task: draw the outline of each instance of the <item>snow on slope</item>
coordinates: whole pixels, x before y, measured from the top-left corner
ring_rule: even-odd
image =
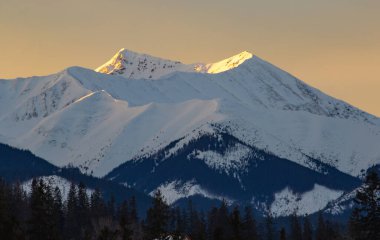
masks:
[[[360,187],[359,187],[350,192],[344,194],[338,198],[331,202],[329,204],[325,210],[324,211],[324,212],[329,213],[333,215],[337,215],[341,214],[345,211],[352,209],[354,205],[354,199]]]
[[[21,148],[26,148],[43,158],[58,166],[74,165],[81,168],[83,172],[92,173],[97,176],[103,176],[115,167],[145,151],[152,151],[160,148],[198,128],[209,122],[218,121],[222,116],[216,113],[218,106],[218,100],[190,100],[173,104],[161,103],[148,103],[138,106],[130,106],[128,102],[115,99],[104,90],[91,89],[91,91],[79,85],[81,95],[75,96],[66,103],[58,106],[56,110],[45,116],[38,115],[34,118],[16,121],[12,112],[3,117],[0,126],[0,140]],[[76,83],[82,81],[73,78],[70,72],[78,69],[69,69],[64,71],[65,81]],[[28,101],[35,96],[29,96]],[[50,79],[56,79],[55,75]],[[7,81],[9,85],[13,81]]]
[[[211,132],[215,123],[222,127],[227,126],[230,132],[242,141],[310,168],[318,170],[309,160],[307,156],[311,156],[331,165],[344,172],[354,175],[359,175],[361,170],[380,162],[380,123],[379,119],[310,87],[287,73],[248,53],[244,53],[211,65],[197,65],[203,67],[197,69],[175,62],[138,54],[123,49],[112,62],[101,67],[98,71],[109,73],[108,75],[77,67],[70,68],[60,73],[45,77],[9,80],[0,80],[0,141],[15,146],[27,149],[59,166],[71,164],[97,176],[102,176],[125,161],[154,152],[166,146],[173,141],[184,138],[180,143],[184,144],[204,131]],[[130,68],[123,69],[123,73],[113,74],[120,67],[115,63],[121,59],[124,65],[128,61]],[[218,166],[224,169],[236,166],[227,159]],[[154,69],[155,74],[149,79],[153,64],[163,66],[161,70]],[[141,71],[130,76],[132,70],[140,67]],[[171,63],[174,67],[169,70],[162,65]],[[146,66],[140,62],[147,58]],[[243,152],[232,155],[245,156]],[[206,160],[213,157],[206,154]],[[209,164],[220,164],[214,161]],[[177,150],[182,145],[176,145]]]
[[[238,66],[248,59],[252,58],[252,53],[244,52],[216,63],[206,64],[198,63],[200,64],[184,64],[178,61],[172,61],[130,51],[123,48],[117,53],[106,63],[96,69],[97,72],[115,75],[120,75],[127,78],[134,79],[157,79],[174,72],[189,72],[212,73],[218,73],[230,70]]]
[[[107,62],[103,65],[96,69],[97,72],[121,75],[128,78],[133,79],[156,79],[175,71],[194,71],[195,66],[187,65],[181,63],[177,61],[173,61],[159,58],[155,57],[149,55],[136,53],[125,49],[122,49],[117,53]]]
[[[237,144],[237,145],[229,149],[227,149],[224,155],[220,154],[220,153],[208,150],[209,151],[204,151],[194,150],[188,157],[194,158],[201,159],[211,168],[216,169],[220,171],[225,171],[228,175],[230,170],[234,170],[240,172],[246,168],[249,164],[247,160],[251,154],[251,149],[241,144]]]
[[[302,194],[295,193],[291,189],[287,188],[283,189],[280,193],[275,193],[275,199],[270,208],[271,212],[277,217],[282,216],[288,216],[294,213],[297,213],[297,215],[302,215],[311,214],[323,209],[324,209],[329,202],[338,198],[342,196],[343,192],[329,189],[323,186],[316,184],[312,190]]]
[[[199,64],[195,67],[195,71],[197,72],[214,74],[224,72],[232,69],[237,67],[241,64],[245,62],[247,60],[252,58],[253,56],[252,54],[246,51],[245,51],[236,55],[218,62],[209,64]]]
[[[378,146],[380,141],[379,128],[379,119],[363,112],[343,102],[330,97],[310,87],[283,71],[256,57],[252,57],[237,68],[216,75],[192,73],[176,73],[160,79],[157,84],[150,81],[125,81],[113,80],[115,88],[106,88],[112,95],[122,98],[134,105],[140,105],[149,102],[173,102],[184,101],[195,98],[200,99],[221,99],[219,112],[228,117],[225,122],[234,132],[237,137],[260,148],[265,149],[281,157],[293,160],[298,163],[310,167],[307,156],[311,156],[331,165],[344,172],[355,175],[359,175],[361,170],[367,168],[380,161]],[[92,80],[91,87],[101,88],[106,87],[102,81]],[[133,89],[138,89],[145,94],[136,94]]]
[[[61,192],[62,198],[64,201],[66,200],[70,189],[71,182],[70,182],[66,179],[59,176],[53,175],[49,175],[51,176],[44,176],[37,179],[41,180],[40,179],[49,184],[49,186],[52,186],[52,190],[54,190],[57,186]],[[31,179],[21,184],[23,189],[29,194],[31,193],[32,186],[32,182],[33,180]],[[87,195],[90,196],[94,191],[95,190],[89,189],[87,189]]]
[[[188,181],[184,183],[179,180],[175,180],[177,181],[173,181],[161,184],[158,188],[150,193],[150,196],[154,196],[156,190],[160,190],[165,200],[169,204],[173,204],[178,200],[183,198],[187,198],[191,196],[198,195],[202,196],[209,199],[216,199],[221,201],[225,201],[230,204],[235,201],[224,196],[220,196],[210,193],[206,190],[205,190],[198,184],[194,181]]]

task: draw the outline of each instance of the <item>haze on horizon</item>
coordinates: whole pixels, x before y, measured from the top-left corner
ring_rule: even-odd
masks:
[[[124,48],[186,63],[203,62],[214,62],[246,50],[289,72],[311,85],[333,96],[346,101],[370,113],[380,116],[380,13],[380,0],[323,0],[315,1],[293,0],[282,1],[276,0],[238,0],[234,1],[220,0],[199,1],[149,0],[70,0],[60,1],[38,0],[0,0],[0,44],[1,48],[0,63],[0,78],[12,78],[51,74],[73,65],[94,69],[109,60],[120,48]]]

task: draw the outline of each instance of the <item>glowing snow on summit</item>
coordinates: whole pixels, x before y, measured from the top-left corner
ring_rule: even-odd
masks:
[[[114,75],[120,75],[127,78],[134,79],[158,79],[175,72],[194,72],[211,74],[215,74],[227,71],[237,67],[247,60],[253,58],[252,54],[246,51],[240,53],[236,55],[218,62],[206,64],[202,63],[190,64],[184,64],[178,61],[174,61],[151,56],[146,54],[142,54],[127,50],[123,48],[117,53],[107,62],[95,70],[96,71],[102,73]]]

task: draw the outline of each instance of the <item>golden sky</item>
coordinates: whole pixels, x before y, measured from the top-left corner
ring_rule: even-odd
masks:
[[[135,51],[189,63],[198,62],[214,62],[246,50],[278,66],[317,88],[331,95],[344,100],[375,115],[380,116],[380,0],[202,0],[40,0],[0,0],[0,78],[11,78],[50,74],[74,65],[95,68],[104,63],[122,47]]]

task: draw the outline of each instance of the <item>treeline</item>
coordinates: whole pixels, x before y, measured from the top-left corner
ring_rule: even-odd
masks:
[[[0,239],[13,240],[64,240],[68,239],[79,240],[143,240],[166,239],[219,240],[307,240],[372,239],[376,240],[380,238],[380,182],[376,173],[370,173],[366,178],[365,184],[358,192],[355,200],[356,204],[347,226],[341,226],[324,218],[323,213],[319,214],[317,222],[314,226],[308,217],[299,217],[295,214],[282,221],[275,219],[269,212],[265,218],[259,221],[255,218],[250,205],[243,208],[236,206],[232,208],[224,201],[219,207],[214,207],[207,212],[198,211],[190,200],[186,208],[171,208],[165,202],[161,192],[157,191],[153,198],[152,204],[142,220],[138,215],[136,198],[131,198],[117,205],[112,197],[108,202],[104,200],[99,189],[90,193],[83,184],[71,184],[68,194],[64,198],[58,187],[54,188],[42,180],[33,179],[30,194],[26,193],[19,184],[9,184],[0,180]]]

